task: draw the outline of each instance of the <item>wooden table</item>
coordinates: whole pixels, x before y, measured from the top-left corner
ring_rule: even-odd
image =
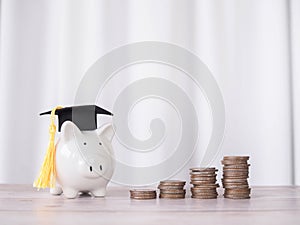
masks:
[[[37,191],[28,185],[0,185],[0,225],[7,225],[20,224],[40,225],[67,224],[72,225],[83,224],[87,225],[100,224],[116,224],[120,225],[133,224],[161,224],[165,225],[212,224],[235,224],[244,225],[249,224],[253,225],[264,224],[300,224],[300,187],[256,187],[252,188],[252,198],[249,200],[235,200],[225,199],[221,196],[217,199],[209,200],[205,200],[191,199],[188,194],[186,199],[176,200],[161,199],[151,200],[133,200],[129,199],[129,193],[127,188],[109,187],[106,198],[92,198],[89,196],[81,196],[76,199],[66,199],[62,196],[52,196],[46,191]],[[221,195],[222,188],[218,188]]]

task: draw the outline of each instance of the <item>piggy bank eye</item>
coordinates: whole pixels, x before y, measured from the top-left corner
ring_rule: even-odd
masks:
[[[87,143],[85,142],[82,144],[87,145]]]
[[[102,145],[101,141],[100,143],[99,141],[99,145]]]

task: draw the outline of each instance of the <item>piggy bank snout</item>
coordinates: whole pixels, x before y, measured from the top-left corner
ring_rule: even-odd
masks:
[[[106,169],[106,165],[103,165],[105,164],[100,162],[98,163],[93,163],[90,165],[89,166],[89,170],[90,172],[97,171],[95,172],[99,171],[98,172],[100,171],[100,173],[105,173]]]
[[[81,172],[83,176],[90,178],[95,178],[101,176],[103,176],[108,169],[108,159],[104,158],[105,157],[100,158],[96,156],[91,156],[87,158],[85,163],[81,165],[80,172]]]

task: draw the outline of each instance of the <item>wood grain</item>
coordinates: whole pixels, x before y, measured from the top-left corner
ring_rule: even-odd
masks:
[[[109,187],[106,198],[93,198],[87,195],[81,196],[76,199],[67,199],[62,196],[52,196],[46,191],[37,191],[28,185],[6,185],[2,184],[0,187],[0,225],[25,224],[64,224],[68,225],[85,224],[89,225],[98,224],[163,224],[170,223],[167,225],[186,224],[247,224],[255,225],[258,224],[300,224],[300,187],[252,187],[252,198],[249,200],[236,200],[224,199],[221,195],[218,199],[206,200],[189,198],[174,200],[165,199],[147,200],[143,201],[129,199],[129,192],[127,188]],[[222,188],[219,188],[219,193],[222,194]]]

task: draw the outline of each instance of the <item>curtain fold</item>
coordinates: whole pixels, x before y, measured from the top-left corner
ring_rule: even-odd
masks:
[[[220,161],[223,155],[247,154],[251,156],[251,185],[279,185],[300,184],[300,111],[299,98],[300,83],[299,74],[300,48],[299,44],[300,36],[300,5],[298,0],[244,0],[215,1],[207,0],[190,1],[182,0],[139,0],[75,1],[1,0],[0,77],[0,183],[31,183],[35,177],[43,159],[48,139],[48,118],[39,118],[38,113],[58,105],[73,105],[78,86],[85,73],[96,60],[116,48],[131,43],[150,40],[176,44],[196,54],[209,68],[220,87],[224,98],[226,110],[226,132],[220,153],[213,162],[214,166],[221,167]],[[188,168],[198,163],[200,155],[196,155],[176,177],[188,180]],[[124,83],[119,83],[114,89],[122,88]]]
[[[300,2],[296,0],[291,0],[289,3],[290,8],[289,12],[290,12],[290,32],[291,44],[290,42],[291,50],[291,71],[292,79],[291,81],[292,85],[293,103],[293,114],[294,146],[294,152],[293,156],[294,160],[294,168],[295,184],[298,185],[300,184],[300,75],[300,62],[299,64],[300,56],[300,41],[299,43],[300,37]]]

